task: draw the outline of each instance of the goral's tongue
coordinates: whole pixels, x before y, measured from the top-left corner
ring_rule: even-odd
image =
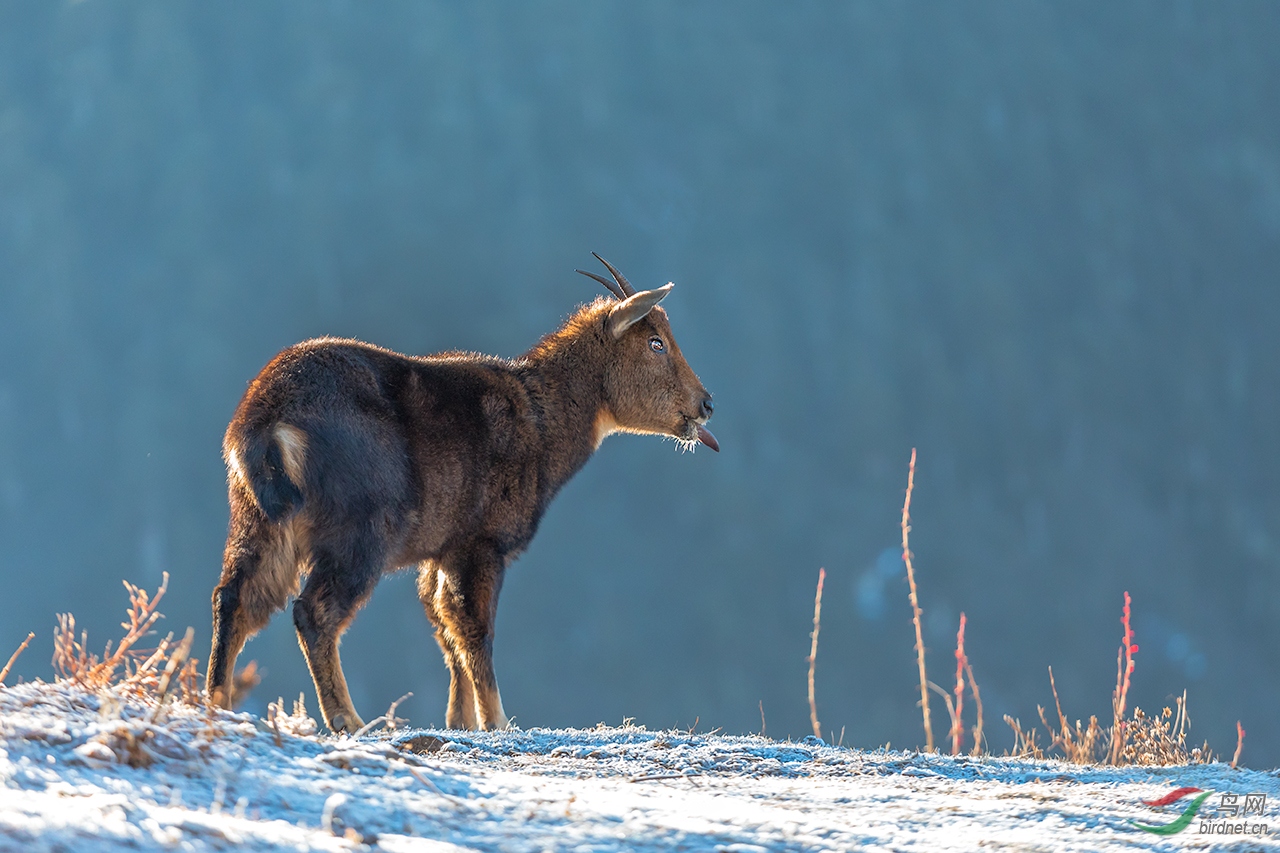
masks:
[[[697,436],[700,442],[714,451],[719,452],[719,446],[715,436],[703,425],[697,424]]]

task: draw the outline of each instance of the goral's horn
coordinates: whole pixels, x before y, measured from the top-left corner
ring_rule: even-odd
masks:
[[[601,284],[620,300],[625,300],[626,296],[621,289],[616,283],[594,273],[575,268],[575,272],[593,279]]]
[[[623,291],[625,297],[629,297],[633,295],[637,292],[634,288],[627,280],[613,265],[596,253],[592,252],[593,256],[595,257],[605,265]]]

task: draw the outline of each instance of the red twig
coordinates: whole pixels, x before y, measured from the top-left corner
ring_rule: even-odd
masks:
[[[1125,590],[1122,615],[1123,635],[1117,661],[1117,684],[1113,699],[1113,724],[1110,760],[1113,765],[1118,763],[1124,747],[1125,737],[1125,723],[1123,719],[1126,708],[1130,680],[1135,666],[1133,658],[1140,648],[1133,641],[1133,632],[1131,626],[1131,595]]]
[[[1189,787],[1181,787],[1159,798],[1150,800],[1141,800],[1145,805],[1157,807],[1171,805],[1184,797],[1194,793],[1199,793],[1203,789],[1187,786]]]
[[[1237,768],[1241,753],[1246,732],[1245,732],[1240,721],[1237,721],[1237,731],[1238,735],[1237,746],[1235,750],[1233,758],[1230,765],[1233,770]]]
[[[965,613],[961,612],[957,637],[957,644],[955,653],[956,663],[956,682],[954,690],[955,702],[955,716],[951,734],[952,742],[952,755],[959,755],[963,744],[964,730],[962,717],[964,684],[964,672],[967,662],[967,658],[964,647],[964,637],[966,621]]]

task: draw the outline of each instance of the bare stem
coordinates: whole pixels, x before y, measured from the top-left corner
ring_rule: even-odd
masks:
[[[950,694],[943,688],[933,682],[929,682],[929,688],[942,697],[951,722],[951,727],[949,731],[954,732],[957,724],[957,710]]]
[[[1238,739],[1236,748],[1230,765],[1232,769],[1236,769],[1238,765],[1243,745],[1244,738],[1246,733],[1240,721],[1237,721],[1237,727]]]
[[[35,636],[33,632],[29,632],[26,638],[12,655],[4,667],[0,671],[0,686],[2,686],[5,679],[8,675],[12,666],[21,653],[27,648],[30,642]]]
[[[825,569],[821,567],[816,590],[813,623],[813,629],[811,637],[811,652],[808,658],[808,697],[812,728],[815,737],[821,739],[821,729],[816,710],[815,687],[815,668],[819,634],[822,592],[825,579]]]
[[[976,721],[973,731],[974,744],[970,754],[976,756],[981,755],[983,735],[983,708],[979,688],[973,674],[972,668],[966,657],[965,664],[965,670],[969,680],[969,685],[975,701]]]
[[[912,607],[916,641],[915,647],[918,663],[923,721],[926,737],[926,751],[934,752],[934,743],[930,712],[928,684],[925,662],[925,649],[922,638],[921,611],[918,602],[918,596],[909,544],[910,520],[909,510],[914,483],[914,475],[917,449],[913,448],[909,466],[909,475],[901,522],[903,554],[909,585],[909,596]]]
[[[412,692],[408,692],[391,703],[386,714],[387,726],[387,730],[394,730],[398,723],[409,721],[406,719],[396,718],[395,713],[399,705],[414,695]]]
[[[964,647],[964,636],[966,621],[965,613],[961,612],[957,637],[957,645],[955,654],[956,662],[956,681],[954,691],[955,714],[951,730],[952,750],[952,755],[959,755],[964,735],[962,713],[963,715],[964,667],[967,662],[967,658]]]
[[[194,637],[194,630],[190,625],[178,647],[170,657],[161,677],[157,690],[157,705],[152,714],[152,723],[157,722],[163,711],[169,691],[175,677],[181,670],[189,656]]]
[[[1048,669],[1052,692],[1055,700],[1055,706],[1059,720],[1060,727],[1062,732],[1065,736],[1069,728],[1068,722],[1061,708],[1059,697],[1056,687],[1056,683],[1051,665],[1050,665]]]

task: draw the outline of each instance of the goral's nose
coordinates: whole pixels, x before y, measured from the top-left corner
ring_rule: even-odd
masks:
[[[708,419],[712,416],[714,408],[711,396],[707,395],[701,402],[700,411],[700,416],[705,419]]]

